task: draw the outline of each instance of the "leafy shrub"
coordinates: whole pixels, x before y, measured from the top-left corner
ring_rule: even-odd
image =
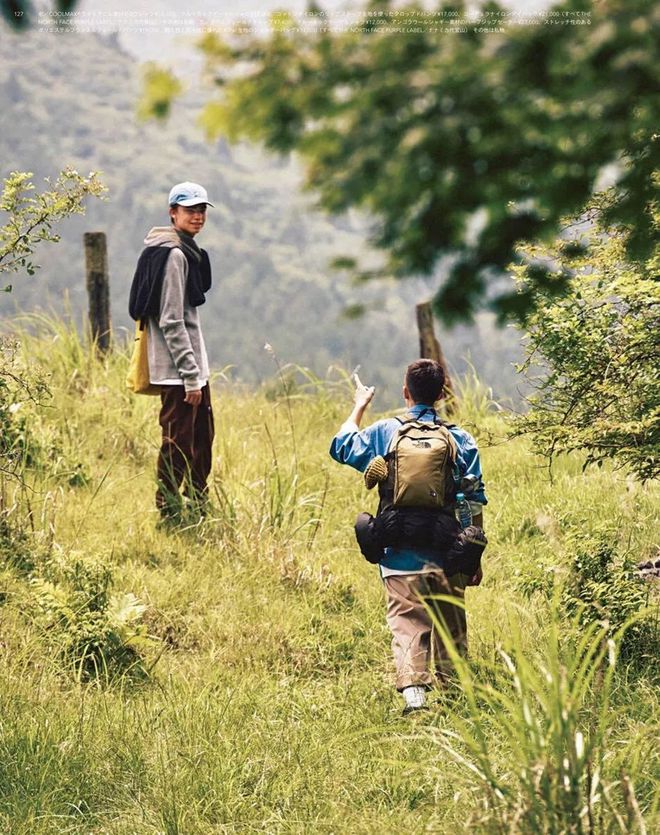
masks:
[[[558,593],[564,620],[568,622],[576,619],[583,629],[592,624],[602,624],[609,636],[621,631],[619,653],[622,661],[641,663],[652,656],[658,647],[658,630],[657,621],[648,608],[650,593],[650,586],[640,581],[637,570],[637,559],[621,549],[619,529],[611,525],[596,526],[590,530],[572,528],[568,527],[562,546],[570,556],[565,567],[538,560],[518,573],[517,587],[528,599],[538,592],[548,600]]]
[[[629,230],[609,228],[597,222],[607,208],[607,198],[601,198],[602,204],[593,211],[595,222],[589,236],[577,241],[559,240],[552,249],[539,248],[531,253],[540,261],[550,261],[573,275],[561,298],[536,288],[532,267],[516,270],[522,292],[533,293],[536,310],[527,318],[527,361],[520,367],[538,391],[530,398],[531,410],[517,422],[517,432],[530,432],[537,451],[552,461],[557,454],[579,449],[586,454],[585,466],[611,460],[643,480],[657,478],[660,473],[658,451],[660,439],[660,378],[657,371],[660,358],[660,285],[656,282],[660,260],[658,253],[645,263],[627,263],[625,253]],[[660,229],[660,212],[656,206],[649,210]]]
[[[33,173],[15,171],[5,178],[0,196],[0,211],[9,215],[6,223],[0,227],[0,273],[23,272],[33,275],[39,266],[30,261],[36,248],[42,241],[59,242],[60,236],[52,230],[54,224],[71,215],[85,213],[84,200],[90,196],[101,197],[105,189],[94,171],[86,178],[71,168],[66,168],[60,172],[54,183],[47,177],[45,181],[50,188],[38,193],[31,179]],[[11,285],[7,285],[4,290],[11,291]]]
[[[642,583],[637,575],[636,560],[629,555],[619,553],[618,531],[607,526],[596,530],[574,532],[569,536],[567,544],[572,556],[561,596],[562,603],[567,617],[575,616],[583,627],[599,622],[606,624],[608,636],[618,632],[627,624],[627,628],[622,632],[619,651],[622,661],[641,661],[646,657],[653,657],[658,641],[657,622],[651,616],[643,617],[649,601],[650,587]]]
[[[142,619],[147,606],[131,593],[110,594],[113,581],[111,568],[102,561],[73,554],[67,559],[60,555],[47,561],[42,576],[32,578],[31,590],[39,611],[39,618],[65,661],[73,667],[79,679],[103,678],[112,679],[127,673],[143,675],[145,670],[141,651],[152,643]]]

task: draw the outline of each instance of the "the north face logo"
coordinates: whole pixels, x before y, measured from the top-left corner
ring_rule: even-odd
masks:
[[[431,447],[432,446],[430,442],[423,440],[412,440],[412,445],[416,447],[417,448],[426,448],[430,449]]]

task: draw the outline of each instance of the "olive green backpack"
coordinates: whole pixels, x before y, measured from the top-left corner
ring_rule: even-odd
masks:
[[[455,487],[454,477],[457,453],[456,443],[448,427],[437,419],[431,423],[408,415],[398,419],[401,425],[392,438],[385,460],[387,464],[387,478],[379,483],[380,504],[379,513],[390,507],[400,508],[409,507],[442,509],[453,506]]]

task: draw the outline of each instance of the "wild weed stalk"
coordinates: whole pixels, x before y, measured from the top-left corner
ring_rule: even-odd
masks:
[[[471,823],[477,829],[511,835],[518,833],[567,833],[585,835],[615,832],[646,832],[645,822],[636,798],[633,783],[623,764],[617,774],[616,746],[612,741],[611,701],[619,644],[632,619],[611,638],[607,624],[593,622],[583,629],[577,616],[567,632],[556,598],[549,610],[544,642],[532,652],[526,647],[521,623],[511,625],[510,646],[498,648],[498,663],[473,665],[457,653],[445,624],[435,622],[455,666],[457,681],[465,699],[466,711],[447,709],[448,725],[430,731],[441,753],[450,757],[460,770],[462,783],[482,795],[482,802]],[[436,770],[446,775],[446,764]]]

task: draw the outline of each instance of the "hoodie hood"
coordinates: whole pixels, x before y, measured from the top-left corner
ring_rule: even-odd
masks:
[[[148,233],[144,241],[145,246],[166,246],[171,247],[180,246],[180,239],[174,227],[172,226],[163,226],[161,227],[153,227]]]

